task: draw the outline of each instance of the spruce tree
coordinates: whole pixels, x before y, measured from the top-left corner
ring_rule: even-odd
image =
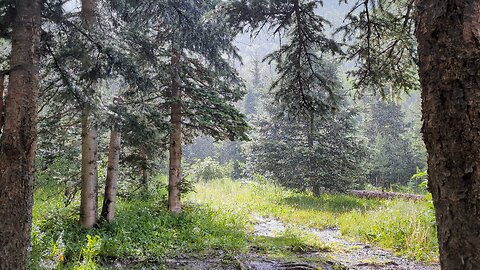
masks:
[[[11,25],[11,32],[2,28],[1,32],[8,32],[11,39],[11,51],[9,57],[9,80],[5,102],[5,119],[0,142],[0,270],[14,269],[27,270],[28,264],[31,235],[33,195],[37,133],[37,106],[39,91],[39,82],[41,21],[42,3],[38,0],[31,1],[18,0],[0,2],[0,8],[10,11],[11,18],[6,18],[4,12],[1,17],[1,23]]]
[[[170,1],[113,1],[113,5],[118,10],[123,11],[122,17],[136,25],[141,24],[153,33],[151,37],[132,32],[141,37],[144,48],[151,48],[158,53],[145,64],[157,67],[156,73],[168,75],[158,79],[157,87],[149,89],[149,95],[161,96],[158,106],[168,110],[170,125],[169,149],[170,153],[169,179],[169,210],[176,213],[181,211],[180,197],[181,189],[181,148],[184,141],[184,137],[189,138],[202,134],[211,136],[218,140],[229,139],[244,139],[247,126],[243,118],[234,105],[243,95],[243,84],[225,55],[237,58],[236,49],[232,44],[233,38],[232,31],[223,23],[222,18],[212,13],[221,1],[188,1],[184,2]],[[139,50],[137,54],[144,55],[150,50]]]

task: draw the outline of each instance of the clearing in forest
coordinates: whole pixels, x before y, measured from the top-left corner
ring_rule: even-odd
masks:
[[[184,212],[178,216],[169,214],[164,203],[166,196],[164,189],[146,199],[141,196],[122,197],[118,204],[116,222],[94,229],[81,229],[77,224],[76,201],[66,208],[62,203],[62,197],[53,195],[52,189],[37,189],[34,213],[33,245],[31,269],[266,269],[437,269],[437,248],[433,215],[429,203],[425,201],[383,200],[359,198],[348,195],[323,194],[318,197],[289,190],[266,183],[251,182],[246,184],[228,179],[198,183],[194,192],[185,197]]]

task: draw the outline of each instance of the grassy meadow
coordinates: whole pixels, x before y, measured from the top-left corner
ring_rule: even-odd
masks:
[[[170,215],[166,209],[166,191],[160,189],[147,199],[140,194],[126,198],[119,198],[116,211],[116,221],[111,224],[104,224],[95,229],[83,229],[77,226],[79,201],[75,201],[65,208],[63,200],[63,193],[55,188],[37,188],[35,195],[34,217],[33,224],[31,269],[110,269],[109,265],[119,262],[125,265],[141,265],[143,269],[161,269],[166,259],[180,256],[207,257],[216,256],[228,263],[235,261],[235,256],[253,249],[266,254],[286,255],[311,249],[320,250],[329,248],[306,232],[306,228],[323,229],[337,227],[345,238],[368,243],[392,250],[408,258],[428,262],[435,262],[437,246],[432,208],[428,202],[392,201],[358,198],[348,195],[337,195],[325,194],[318,197],[285,189],[268,183],[249,182],[245,183],[228,179],[220,179],[197,184],[195,190],[184,197],[184,212],[179,215]],[[253,237],[254,215],[278,219],[287,226],[287,230],[274,238]]]

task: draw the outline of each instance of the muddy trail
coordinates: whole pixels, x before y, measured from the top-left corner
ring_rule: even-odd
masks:
[[[253,248],[249,253],[241,255],[232,255],[226,254],[221,251],[207,258],[203,257],[196,258],[193,254],[167,259],[161,263],[168,269],[209,270],[278,270],[312,270],[316,269],[327,270],[376,270],[380,269],[391,270],[440,270],[438,265],[427,265],[400,257],[388,251],[362,243],[348,241],[342,238],[338,229],[317,230],[313,229],[303,229],[310,235],[314,236],[331,248],[328,252],[324,250],[300,252],[286,258],[279,258],[270,256]],[[274,238],[286,231],[288,226],[277,219],[258,216],[254,216],[254,237]],[[130,269],[135,263],[130,265],[120,264],[114,265],[111,269]],[[160,262],[152,262],[152,265],[158,264]],[[154,267],[149,269],[158,269]]]
[[[259,269],[263,270],[278,269],[342,269],[363,270],[378,269],[401,270],[436,270],[440,267],[436,265],[427,265],[397,256],[391,252],[383,250],[379,248],[357,242],[351,242],[342,238],[338,229],[314,230],[316,229],[304,229],[309,233],[317,237],[320,241],[334,248],[330,251],[309,252],[297,254],[297,258],[292,262],[284,261],[275,261],[264,259],[262,262],[256,254],[250,262],[246,257],[247,262],[245,263],[246,269]],[[260,236],[273,237],[285,231],[287,227],[281,221],[271,218],[255,216],[256,222],[254,227],[256,236]],[[312,259],[316,259],[317,263],[312,263]]]

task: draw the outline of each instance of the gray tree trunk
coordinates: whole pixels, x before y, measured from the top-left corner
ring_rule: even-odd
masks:
[[[98,167],[97,163],[98,157],[98,145],[97,138],[98,134],[89,117],[90,113],[88,109],[84,109],[82,112],[82,153],[81,176],[82,180],[81,191],[80,220],[80,224],[84,227],[91,228],[96,224],[98,213]]]
[[[37,134],[36,128],[37,114],[37,104],[39,88],[39,52],[41,29],[41,0],[16,0],[15,5],[16,13],[13,24],[12,35],[12,49],[10,59],[10,65],[11,69],[5,105],[5,117],[4,128],[0,142],[0,270],[22,270],[27,269],[31,233],[33,197],[34,166]]]
[[[97,223],[98,209],[98,167],[97,169],[98,151],[97,130],[92,117],[90,104],[83,104],[81,120],[82,124],[82,156],[81,173],[82,187],[81,194],[80,217],[79,223],[83,226],[89,228],[93,227]],[[96,0],[82,0],[82,20],[85,28],[90,30],[95,27],[96,17],[95,13],[96,9]],[[83,60],[83,69],[88,71],[92,62],[88,54]],[[86,94],[89,95],[93,93],[92,89],[87,89]]]
[[[171,58],[172,73],[171,96],[172,100],[171,107],[171,117],[170,122],[173,130],[170,135],[169,158],[169,194],[168,201],[169,211],[173,213],[181,213],[181,196],[180,192],[181,176],[182,141],[182,129],[181,120],[182,116],[181,109],[181,87],[177,71],[179,63],[179,59],[174,49]]]

